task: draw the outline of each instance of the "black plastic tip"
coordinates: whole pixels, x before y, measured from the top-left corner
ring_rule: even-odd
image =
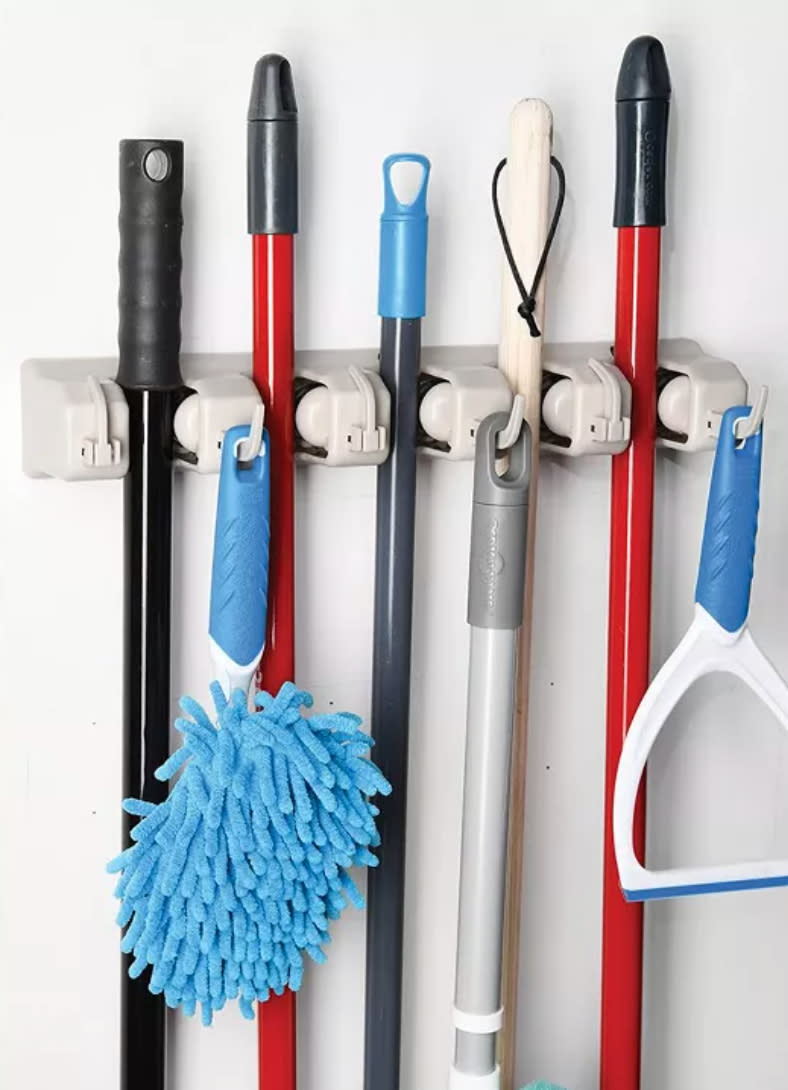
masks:
[[[671,84],[665,53],[660,41],[650,36],[643,36],[633,40],[626,48],[620,69],[616,89],[617,139],[616,188],[614,208],[614,226],[619,227],[664,226],[666,219],[666,204],[665,189],[668,119]]]
[[[286,58],[277,54],[267,54],[258,60],[255,66],[247,120],[251,122],[262,121],[297,121],[297,107],[291,67]]]
[[[648,35],[635,38],[627,47],[620,67],[616,90],[616,101],[670,100],[671,92],[671,83],[664,48],[658,39]]]
[[[297,106],[290,62],[278,54],[266,54],[255,66],[247,120],[248,228],[249,234],[296,234],[298,229],[298,167]]]

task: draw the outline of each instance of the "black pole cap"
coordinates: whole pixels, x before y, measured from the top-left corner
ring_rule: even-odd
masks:
[[[660,41],[652,36],[641,36],[629,43],[621,63],[616,90],[616,102],[658,99],[669,102],[671,94],[671,84],[664,49]]]
[[[255,65],[247,122],[248,228],[249,234],[295,234],[298,230],[298,113],[290,63],[279,54],[266,54]]]
[[[668,119],[671,85],[664,49],[660,41],[652,36],[641,36],[629,43],[623,57],[616,88],[617,152],[614,222],[615,227],[636,226],[662,226],[666,223],[665,190]]]

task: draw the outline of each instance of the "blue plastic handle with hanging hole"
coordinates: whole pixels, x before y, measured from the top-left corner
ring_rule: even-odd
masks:
[[[395,154],[387,157],[383,162],[384,206],[380,223],[380,252],[378,313],[383,318],[415,319],[423,317],[426,311],[427,238],[428,231],[427,190],[431,163],[425,156],[417,154]],[[423,168],[423,175],[419,189],[410,203],[399,201],[392,180],[392,168],[400,163],[417,163]]]
[[[729,409],[723,415],[712,472],[695,599],[725,630],[735,633],[745,622],[749,611],[750,591],[753,573],[758,515],[762,446],[762,430],[739,446],[734,431],[735,421],[750,416],[751,407],[737,406]]]
[[[209,635],[225,656],[240,668],[255,661],[262,652],[266,627],[269,553],[270,465],[268,432],[264,431],[260,454],[248,464],[238,462],[237,449],[239,442],[250,435],[250,426],[244,425],[228,429],[224,436],[220,471],[214,544],[210,606]]]

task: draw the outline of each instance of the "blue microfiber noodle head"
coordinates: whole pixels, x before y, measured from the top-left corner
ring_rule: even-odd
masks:
[[[391,787],[367,755],[372,743],[353,714],[305,715],[313,698],[287,682],[275,697],[259,692],[253,712],[248,709],[245,694],[238,688],[228,701],[216,682],[211,688],[217,723],[188,696],[180,702],[185,715],[174,724],[184,737],[183,744],[155,774],[167,781],[183,770],[165,802],[157,805],[126,799],[123,809],[141,819],[131,833],[134,844],[108,864],[108,871],[121,874],[115,892],[121,904],[117,922],[124,930],[122,949],[133,956],[128,972],[136,977],[151,965],[150,991],[163,994],[167,1005],[193,1015],[199,1002],[204,1025],[230,1000],[237,999],[245,1017],[254,1018],[253,1003],[302,984],[304,952],[317,962],[325,960],[329,921],[338,917],[348,902],[363,908],[363,900],[350,874],[351,867],[378,865],[372,850],[379,842],[371,796],[390,793]]]

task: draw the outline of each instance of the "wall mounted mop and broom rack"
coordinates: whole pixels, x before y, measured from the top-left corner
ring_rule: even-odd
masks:
[[[271,584],[261,686],[274,692],[293,678],[292,466],[378,466],[377,578],[372,731],[378,743],[377,758],[394,791],[380,818],[380,868],[370,873],[365,1084],[368,1090],[397,1090],[399,1080],[402,921],[413,524],[417,448],[429,457],[477,461],[475,528],[495,508],[523,526],[512,552],[525,576],[510,585],[527,606],[489,622],[484,615],[491,583],[470,590],[475,645],[506,646],[507,670],[486,676],[470,663],[479,688],[468,718],[480,721],[468,749],[484,753],[490,719],[521,720],[522,732],[497,736],[496,751],[506,762],[499,794],[522,778],[535,477],[539,451],[558,456],[610,455],[614,457],[611,593],[619,595],[619,550],[632,533],[650,535],[653,444],[687,452],[715,449],[721,436],[730,458],[729,413],[747,416],[747,385],[733,362],[709,356],[692,340],[657,341],[659,229],[664,222],[665,138],[670,87],[662,47],[646,37],[628,47],[619,77],[616,224],[620,228],[618,314],[615,352],[605,343],[543,344],[544,271],[563,203],[564,171],[551,155],[552,116],[539,99],[520,102],[512,116],[508,162],[493,173],[493,207],[504,250],[504,329],[501,346],[421,346],[420,324],[426,310],[427,188],[430,164],[422,155],[390,156],[384,164],[384,210],[381,222],[381,349],[293,351],[293,237],[297,230],[297,108],[289,64],[276,54],[263,57],[256,69],[249,115],[249,233],[254,237],[254,353],[180,355],[180,249],[183,146],[177,141],[124,141],[121,145],[120,365],[113,359],[33,359],[22,365],[23,461],[27,475],[77,481],[125,478],[127,546],[126,793],[142,800],[136,814],[149,816],[166,795],[153,773],[168,758],[170,501],[172,470],[220,473],[225,435],[235,437],[239,465],[252,465],[269,454],[280,471],[271,477]],[[458,951],[457,1040],[452,1087],[511,1087],[511,1009],[500,1068],[495,1061],[501,962],[517,963],[517,927],[505,939],[501,917],[481,954],[494,956],[496,970],[485,975],[477,952]],[[139,982],[124,983],[124,1088],[164,1090],[164,1008]],[[507,810],[485,809],[485,785],[470,783],[474,818],[465,813],[461,933],[479,935],[478,902],[468,884],[480,861],[465,860],[465,840],[483,823],[501,868],[510,865],[509,914],[519,916],[521,796],[510,812],[507,851]],[[260,1026],[261,1090],[295,1090],[295,1009],[288,990],[266,1003]],[[642,846],[627,828],[647,750],[628,747],[622,765],[629,779],[619,790],[616,852],[637,878],[630,852]],[[603,1090],[635,1090],[636,1043],[628,1052],[628,1068],[606,1073],[603,1039]],[[648,499],[639,528],[615,524],[633,486]],[[411,168],[421,172],[415,195],[399,196],[400,179]],[[492,464],[509,450],[513,476],[498,478]],[[616,709],[613,691],[608,720],[623,717],[623,738],[634,708]],[[548,214],[551,164],[560,184],[552,216]],[[483,711],[490,677],[498,677],[493,713]],[[642,667],[643,641],[637,649],[610,649],[625,665],[636,652]],[[498,204],[498,182],[510,175],[505,209]],[[514,681],[517,630],[523,631],[517,686]],[[650,564],[645,562],[642,590],[650,593]],[[770,674],[770,703],[783,698]],[[647,178],[639,147],[649,146]],[[616,772],[618,752],[609,751],[609,768]],[[260,583],[268,584],[267,547]],[[743,633],[746,608],[738,618],[737,639]]]

